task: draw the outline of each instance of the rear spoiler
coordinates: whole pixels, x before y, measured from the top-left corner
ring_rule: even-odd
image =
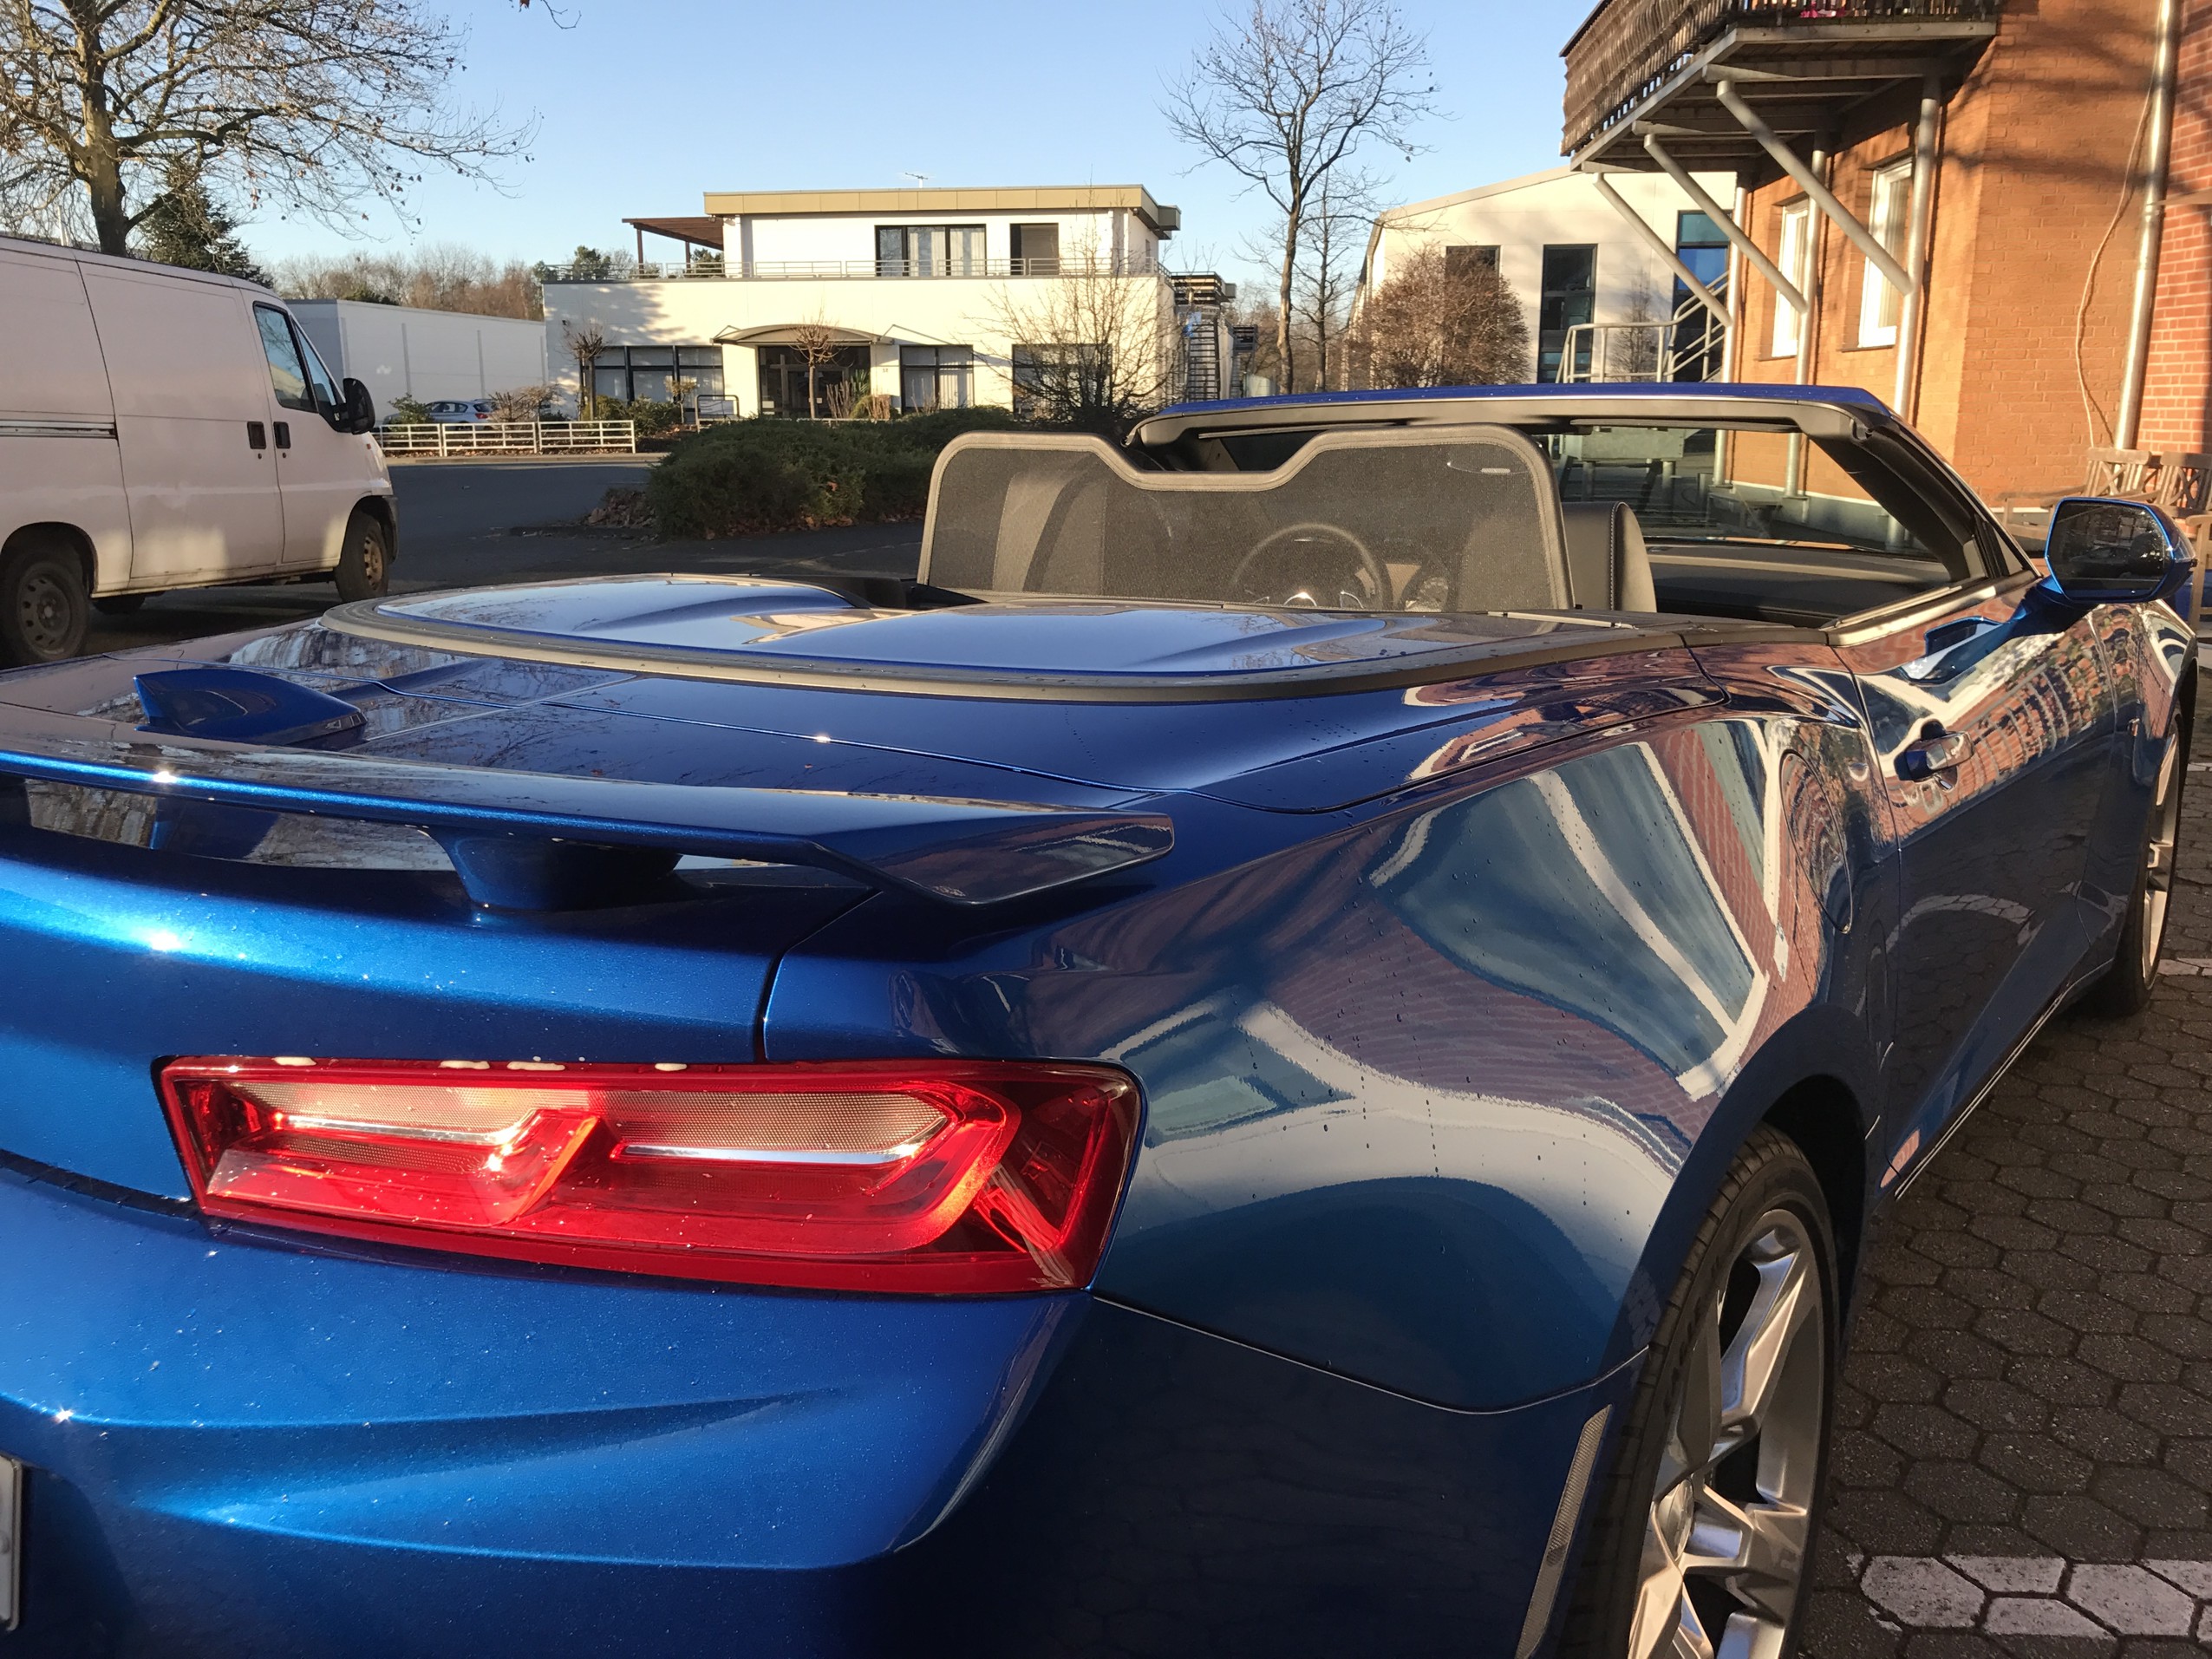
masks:
[[[473,899],[506,908],[550,910],[587,907],[663,877],[682,854],[698,854],[823,868],[950,904],[981,906],[1028,896],[1158,859],[1173,846],[1172,820],[1163,815],[939,798],[638,782],[379,760],[148,734],[115,722],[0,702],[0,778],[33,779],[157,798],[155,846],[242,858],[282,813],[414,826],[441,843]]]

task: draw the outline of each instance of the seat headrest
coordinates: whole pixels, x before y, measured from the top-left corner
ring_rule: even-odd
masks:
[[[1572,604],[1576,610],[1648,611],[1657,609],[1649,563],[1640,526],[1625,502],[1563,502],[1566,547]]]

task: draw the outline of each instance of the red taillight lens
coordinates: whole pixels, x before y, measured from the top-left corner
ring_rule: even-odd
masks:
[[[209,1215],[437,1248],[688,1277],[832,1289],[967,1293],[1060,1289],[1087,1282],[1101,1253],[1133,1146],[1138,1097],[1127,1076],[1103,1067],[945,1061],[783,1066],[623,1066],[192,1058],[164,1068],[161,1087],[199,1202]]]

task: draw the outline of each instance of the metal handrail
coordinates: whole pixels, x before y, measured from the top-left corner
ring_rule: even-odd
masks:
[[[428,422],[385,425],[375,435],[386,455],[436,456],[502,454],[636,453],[636,423],[626,421],[503,422]]]
[[[1588,323],[1569,325],[1563,336],[1559,379],[1563,383],[1595,383],[1616,379],[1610,370],[1614,337],[1657,330],[1659,336],[1648,355],[1653,372],[1649,376],[1634,373],[1617,377],[1625,380],[1677,381],[1685,365],[1712,360],[1725,343],[1727,329],[1693,295],[1684,301],[1671,317],[1605,323]],[[1726,301],[1726,277],[1709,285],[1711,292]],[[1579,367],[1584,354],[1581,348],[1588,343],[1587,365]],[[1639,350],[1635,356],[1640,362],[1646,354]]]
[[[1165,269],[1156,260],[1145,258],[1080,259],[1071,257],[926,261],[886,258],[799,261],[751,261],[733,268],[642,265],[603,271],[597,267],[542,265],[537,269],[540,284],[572,282],[605,284],[687,279],[793,280],[994,278],[1162,276]]]

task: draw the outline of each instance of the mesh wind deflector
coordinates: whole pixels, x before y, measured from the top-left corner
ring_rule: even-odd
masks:
[[[1524,436],[1504,428],[1325,432],[1272,472],[1140,472],[1101,439],[1061,434],[971,434],[955,441],[940,457],[930,499],[921,574],[927,583],[966,591],[1383,611],[1486,611],[1563,609],[1569,603],[1561,514],[1549,464]]]

